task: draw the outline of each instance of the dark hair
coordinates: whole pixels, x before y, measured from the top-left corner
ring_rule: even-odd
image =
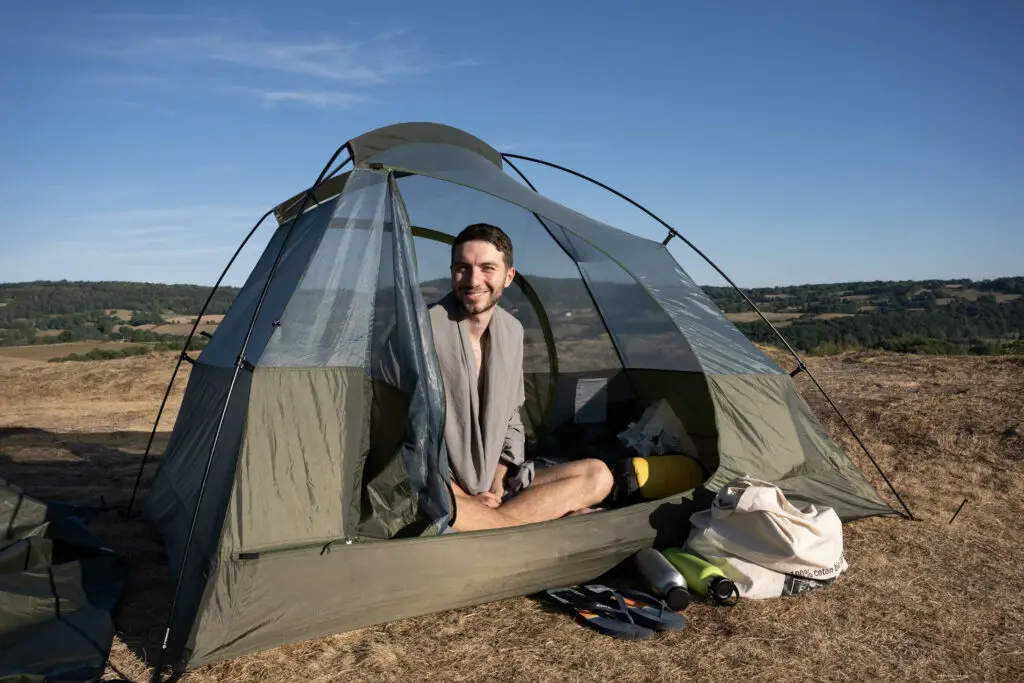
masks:
[[[463,243],[471,241],[482,241],[490,243],[503,255],[506,267],[510,269],[513,267],[513,249],[511,241],[507,234],[499,228],[493,225],[485,223],[476,223],[468,226],[461,231],[455,239],[452,245],[452,256],[453,262],[456,247]]]

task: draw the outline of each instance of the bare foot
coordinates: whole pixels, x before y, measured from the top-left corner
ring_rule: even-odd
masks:
[[[582,515],[604,511],[602,508],[581,508],[583,509],[576,510],[569,513],[565,516],[573,516]]]

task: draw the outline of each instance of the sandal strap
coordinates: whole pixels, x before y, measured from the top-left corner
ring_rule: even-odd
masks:
[[[631,589],[624,589],[620,591],[623,596],[644,601],[653,606],[655,605],[659,607],[659,619],[663,617],[666,607],[666,603],[658,598],[642,591]]]
[[[585,610],[613,615],[617,617],[624,617],[630,624],[636,625],[621,595],[616,595],[616,605],[611,605],[606,601],[598,599],[596,594],[582,586],[580,589],[569,589],[559,595],[572,604],[573,609]],[[587,595],[593,596],[588,599]]]

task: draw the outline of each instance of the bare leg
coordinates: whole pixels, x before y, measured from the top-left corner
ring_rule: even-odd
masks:
[[[452,480],[452,487],[455,495],[456,515],[456,521],[452,528],[457,532],[463,532],[516,526],[528,523],[505,513],[503,506],[496,508],[490,507],[467,493]]]
[[[537,470],[533,483],[526,489],[502,505],[496,511],[525,523],[548,521],[596,504],[605,498],[611,490],[614,483],[612,474],[603,462],[593,459],[586,459]]]

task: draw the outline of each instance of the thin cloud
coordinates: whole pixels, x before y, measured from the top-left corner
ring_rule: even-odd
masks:
[[[44,244],[13,245],[12,249],[0,251],[0,270],[7,279],[139,279],[164,282],[177,281],[207,282],[215,278],[265,208],[252,208],[242,204],[202,204],[185,207],[161,206],[131,206],[115,209],[82,212],[62,219],[52,226],[53,237]],[[276,229],[276,221],[271,218],[265,220],[232,269],[233,282],[245,277]]]
[[[291,104],[315,108],[344,110],[381,103],[373,89],[447,70],[476,67],[476,60],[464,57],[444,58],[423,48],[413,29],[402,27],[386,30],[362,39],[349,40],[320,36],[288,36],[223,20],[201,20],[183,15],[176,21],[153,21],[150,16],[129,14],[93,16],[96,29],[87,43],[72,38],[59,46],[100,61],[103,71],[88,78],[91,84],[115,86],[120,93],[134,89],[189,95],[245,94],[264,106]]]
[[[295,103],[307,105],[322,109],[351,109],[357,106],[380,103],[379,99],[371,96],[357,93],[305,90],[261,90],[257,88],[244,88],[234,87],[234,91],[247,93],[258,97],[264,104],[271,105],[283,103]]]
[[[345,41],[331,38],[313,38],[308,35],[292,39],[260,30],[242,32],[226,25],[211,29],[185,23],[181,27],[163,28],[147,24],[142,31],[128,31],[103,43],[94,43],[79,47],[95,55],[137,62],[141,60],[163,65],[188,63],[235,68],[293,76],[310,77],[362,86],[382,85],[405,77],[421,75],[450,68],[462,68],[475,65],[475,60],[464,58],[446,60],[424,53],[410,28],[404,28],[388,31],[364,40]]]

